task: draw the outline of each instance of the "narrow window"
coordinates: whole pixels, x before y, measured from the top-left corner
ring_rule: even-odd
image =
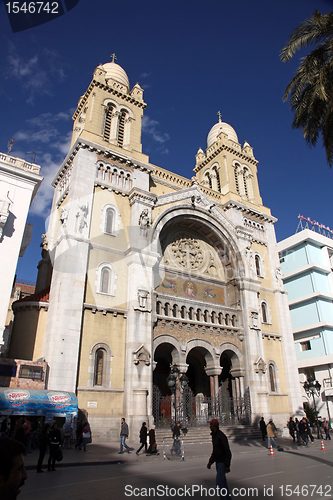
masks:
[[[104,359],[105,351],[102,349],[98,349],[95,354],[95,368],[94,385],[102,386],[103,384],[103,377]]]
[[[113,107],[112,105],[108,105],[105,112],[104,131],[103,130],[104,140],[109,141],[110,139],[111,121],[112,119]]]
[[[270,364],[269,367],[269,375],[270,391],[272,392],[276,392],[275,374],[275,370],[273,364]]]
[[[245,167],[243,170],[243,176],[244,190],[246,198],[248,198],[248,187],[247,182],[248,184],[249,173],[247,169]]]
[[[261,266],[260,259],[259,255],[255,255],[255,262],[256,274],[259,278],[261,275]]]
[[[235,175],[235,180],[236,190],[238,194],[240,194],[239,181],[238,181],[239,165],[237,164],[236,163],[234,171]]]
[[[109,207],[106,211],[105,218],[105,233],[110,234],[112,234],[113,226],[114,211],[110,208]]]
[[[125,120],[126,112],[123,110],[122,110],[119,116],[118,127],[118,146],[121,147],[123,146],[124,136]]]
[[[267,307],[266,303],[262,302],[261,306],[262,316],[262,322],[264,323],[268,323],[267,316]]]
[[[101,272],[101,284],[100,291],[103,293],[109,293],[110,275],[110,270],[106,267],[104,267]]]

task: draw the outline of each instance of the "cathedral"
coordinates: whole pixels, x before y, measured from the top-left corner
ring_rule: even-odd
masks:
[[[48,389],[76,392],[80,408],[87,409],[93,435],[115,438],[119,437],[119,419],[124,416],[135,434],[143,420],[157,425],[170,418],[182,418],[187,425],[204,423],[213,415],[226,423],[254,423],[259,417],[274,418],[277,425],[284,426],[289,417],[303,410],[287,298],[283,288],[274,225],[276,220],[262,203],[257,178],[257,161],[249,144],[241,145],[235,130],[219,118],[208,133],[206,150],[198,149],[193,177],[188,179],[152,164],[142,151],[141,132],[144,109],[143,89],[137,83],[131,90],[126,71],[113,61],[98,66],[73,116],[73,132],[70,150],[53,181],[54,195],[47,233],[43,237],[42,258],[39,262],[36,295],[14,304],[15,320],[9,356],[33,360],[42,359],[49,364]]]

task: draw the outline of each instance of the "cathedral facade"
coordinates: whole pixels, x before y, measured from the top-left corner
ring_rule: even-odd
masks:
[[[44,321],[35,320],[36,328],[28,356],[32,359],[44,358],[50,366],[48,389],[77,392],[80,408],[87,408],[93,434],[117,437],[119,433],[119,418],[125,416],[135,433],[142,421],[157,422],[162,416],[160,402],[171,393],[166,380],[171,371],[187,377],[187,390],[194,402],[191,407],[192,417],[199,407],[211,416],[213,406],[195,404],[196,401],[220,401],[227,395],[235,405],[247,395],[247,409],[251,422],[260,416],[274,418],[277,424],[284,425],[288,418],[301,409],[301,399],[288,305],[282,282],[274,226],[276,220],[262,203],[257,178],[257,161],[248,142],[242,147],[233,128],[219,119],[208,134],[206,151],[199,149],[192,179],[188,179],[150,163],[141,146],[141,124],[145,105],[142,88],[137,84],[131,90],[126,72],[114,61],[97,67],[87,91],[80,99],[75,113],[71,148],[53,182],[54,199],[37,278],[37,291],[44,302],[38,306]],[[17,304],[15,311],[17,324],[25,322],[29,311]],[[11,357],[24,357],[24,352],[16,352],[14,343]],[[35,296],[29,313],[39,302]]]

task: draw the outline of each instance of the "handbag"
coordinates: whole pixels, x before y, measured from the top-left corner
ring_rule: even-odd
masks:
[[[57,462],[58,462],[62,461],[63,457],[63,453],[61,449],[62,448],[58,448],[58,450],[56,452],[56,457],[55,457]]]

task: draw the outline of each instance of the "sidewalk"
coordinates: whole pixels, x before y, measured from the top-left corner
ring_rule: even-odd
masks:
[[[100,465],[156,461],[163,461],[163,443],[158,443],[159,447],[160,455],[147,457],[142,451],[138,457],[135,452],[139,445],[130,441],[128,445],[134,447],[134,451],[129,454],[128,453],[118,454],[119,450],[119,442],[101,443],[94,443],[87,445],[87,452],[79,451],[74,448],[70,449],[63,449],[64,458],[61,463],[56,463],[56,468],[66,467]],[[248,453],[268,453],[267,445],[267,441],[252,439],[248,440],[234,441],[229,441],[230,447],[233,455]],[[189,444],[185,446],[185,460],[202,457],[209,458],[212,450],[212,445],[206,443],[202,444]],[[321,441],[316,439],[313,444],[307,446],[294,444],[290,438],[277,438],[277,442],[279,446],[283,447],[285,451],[304,449],[320,449],[321,445]],[[32,450],[32,453],[26,455],[25,462],[27,470],[35,470],[37,463],[39,454],[39,450]],[[48,453],[44,459],[43,469],[47,470]],[[331,441],[324,441],[325,447],[330,446]],[[275,454],[279,452],[274,449]]]

